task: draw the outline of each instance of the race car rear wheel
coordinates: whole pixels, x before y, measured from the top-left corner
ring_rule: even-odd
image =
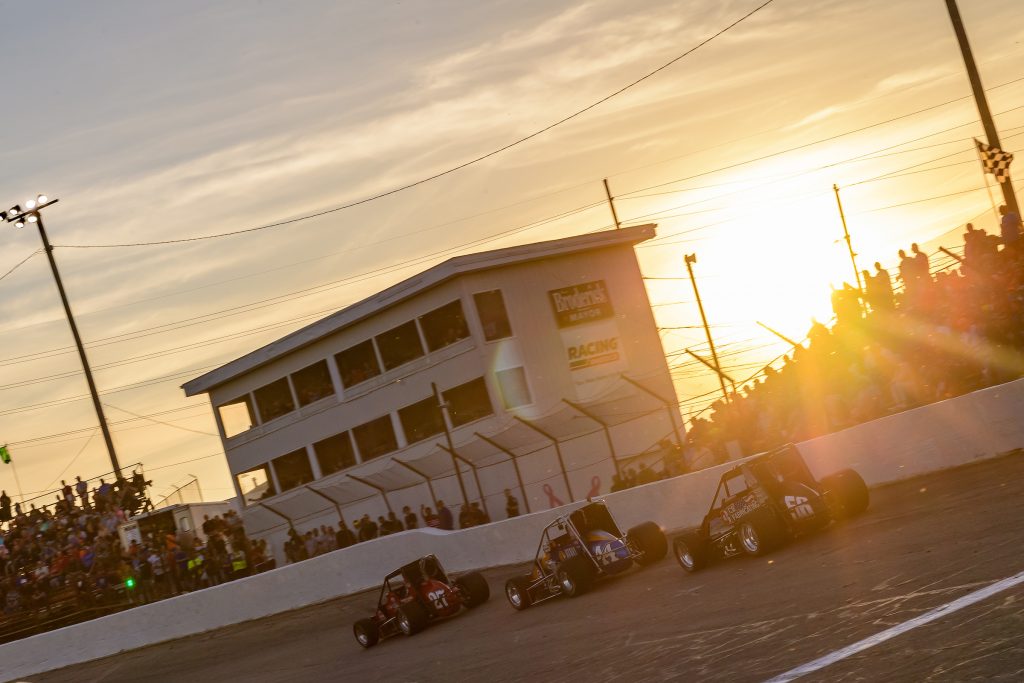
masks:
[[[513,608],[519,611],[524,610],[531,606],[532,600],[529,593],[530,577],[526,576],[519,576],[511,578],[507,582],[505,588],[506,597]]]
[[[688,534],[674,539],[673,546],[673,551],[677,561],[683,569],[690,573],[697,571],[705,567],[708,561],[707,546],[696,534]]]
[[[481,574],[477,572],[472,572],[461,577],[455,581],[455,585],[462,599],[464,605],[468,608],[474,608],[487,601],[490,595],[489,586],[487,582]]]
[[[400,606],[398,611],[397,620],[399,628],[404,635],[411,636],[423,630],[429,624],[429,616],[425,608],[419,602],[413,601]]]
[[[596,576],[596,570],[589,558],[577,556],[570,558],[560,564],[556,570],[556,578],[563,594],[569,597],[575,597],[581,595],[590,589]]]
[[[861,476],[855,471],[851,469],[845,469],[821,479],[821,483],[824,489],[832,493],[835,499],[839,504],[840,509],[836,511],[836,516],[840,518],[851,518],[861,514],[866,510],[869,504],[869,491]]]
[[[379,631],[375,622],[371,619],[362,619],[354,623],[353,629],[356,640],[363,648],[368,648],[374,646],[379,640]]]
[[[660,526],[653,522],[647,521],[628,530],[627,536],[642,554],[635,561],[642,566],[646,566],[664,558],[668,549],[668,541]]]

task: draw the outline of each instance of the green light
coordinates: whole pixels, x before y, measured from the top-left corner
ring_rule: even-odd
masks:
[[[135,582],[134,578],[129,577],[125,582],[125,585],[127,589],[133,589],[135,586]]]

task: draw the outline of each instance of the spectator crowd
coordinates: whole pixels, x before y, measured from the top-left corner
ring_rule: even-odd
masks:
[[[967,224],[962,256],[943,250],[957,267],[934,273],[928,256],[914,243],[909,253],[901,249],[897,282],[879,262],[874,264],[875,272],[862,271],[863,291],[848,284],[832,293],[834,323],[831,329],[816,321],[808,333],[808,344],[796,346],[778,369],[768,366],[761,377],[714,404],[711,417],[695,419],[687,435],[686,449],[691,467],[698,468],[727,459],[727,444],[734,441],[744,453],[756,453],[785,443],[805,440],[908,409],[949,398],[1024,376],[1024,251],[1020,237],[1020,218],[1003,207],[1001,236],[990,235]]]
[[[117,528],[135,514],[152,507],[145,492],[149,482],[137,471],[130,480],[119,477],[112,483],[101,479],[93,489],[78,477],[72,486],[64,481],[54,503],[41,507],[31,503],[26,511],[20,503],[13,504],[6,491],[0,491],[0,639],[53,626],[215,585],[268,566],[266,541],[248,542],[239,516],[233,512],[203,521],[203,536],[166,527],[146,527],[149,516],[140,520],[141,539],[123,546]]]

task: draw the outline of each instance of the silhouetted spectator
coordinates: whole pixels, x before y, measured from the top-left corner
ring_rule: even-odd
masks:
[[[1007,205],[1001,205],[999,208],[999,213],[1001,217],[1000,226],[1001,237],[1002,243],[1006,249],[1015,249],[1020,236],[1021,220],[1019,215],[1009,209]]]
[[[519,516],[520,513],[519,508],[519,503],[516,497],[512,495],[509,489],[504,489],[504,493],[506,498],[506,504],[505,509],[507,518],[511,518]]]
[[[405,529],[414,529],[418,527],[418,520],[415,512],[407,505],[403,507],[403,516]]]
[[[454,521],[451,510],[447,508],[442,500],[438,500],[437,503],[438,509],[437,514],[440,521],[439,528],[446,530],[452,530]]]
[[[352,531],[348,527],[344,519],[339,519],[339,528],[335,535],[336,540],[336,544],[339,549],[348,547],[356,543],[356,538]]]

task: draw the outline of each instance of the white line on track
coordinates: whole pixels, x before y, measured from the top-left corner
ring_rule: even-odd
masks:
[[[913,629],[939,619],[990,597],[1024,582],[1024,571],[1016,575],[997,582],[927,612],[862,640],[772,678],[765,683],[785,683],[814,672],[900,635]]]

